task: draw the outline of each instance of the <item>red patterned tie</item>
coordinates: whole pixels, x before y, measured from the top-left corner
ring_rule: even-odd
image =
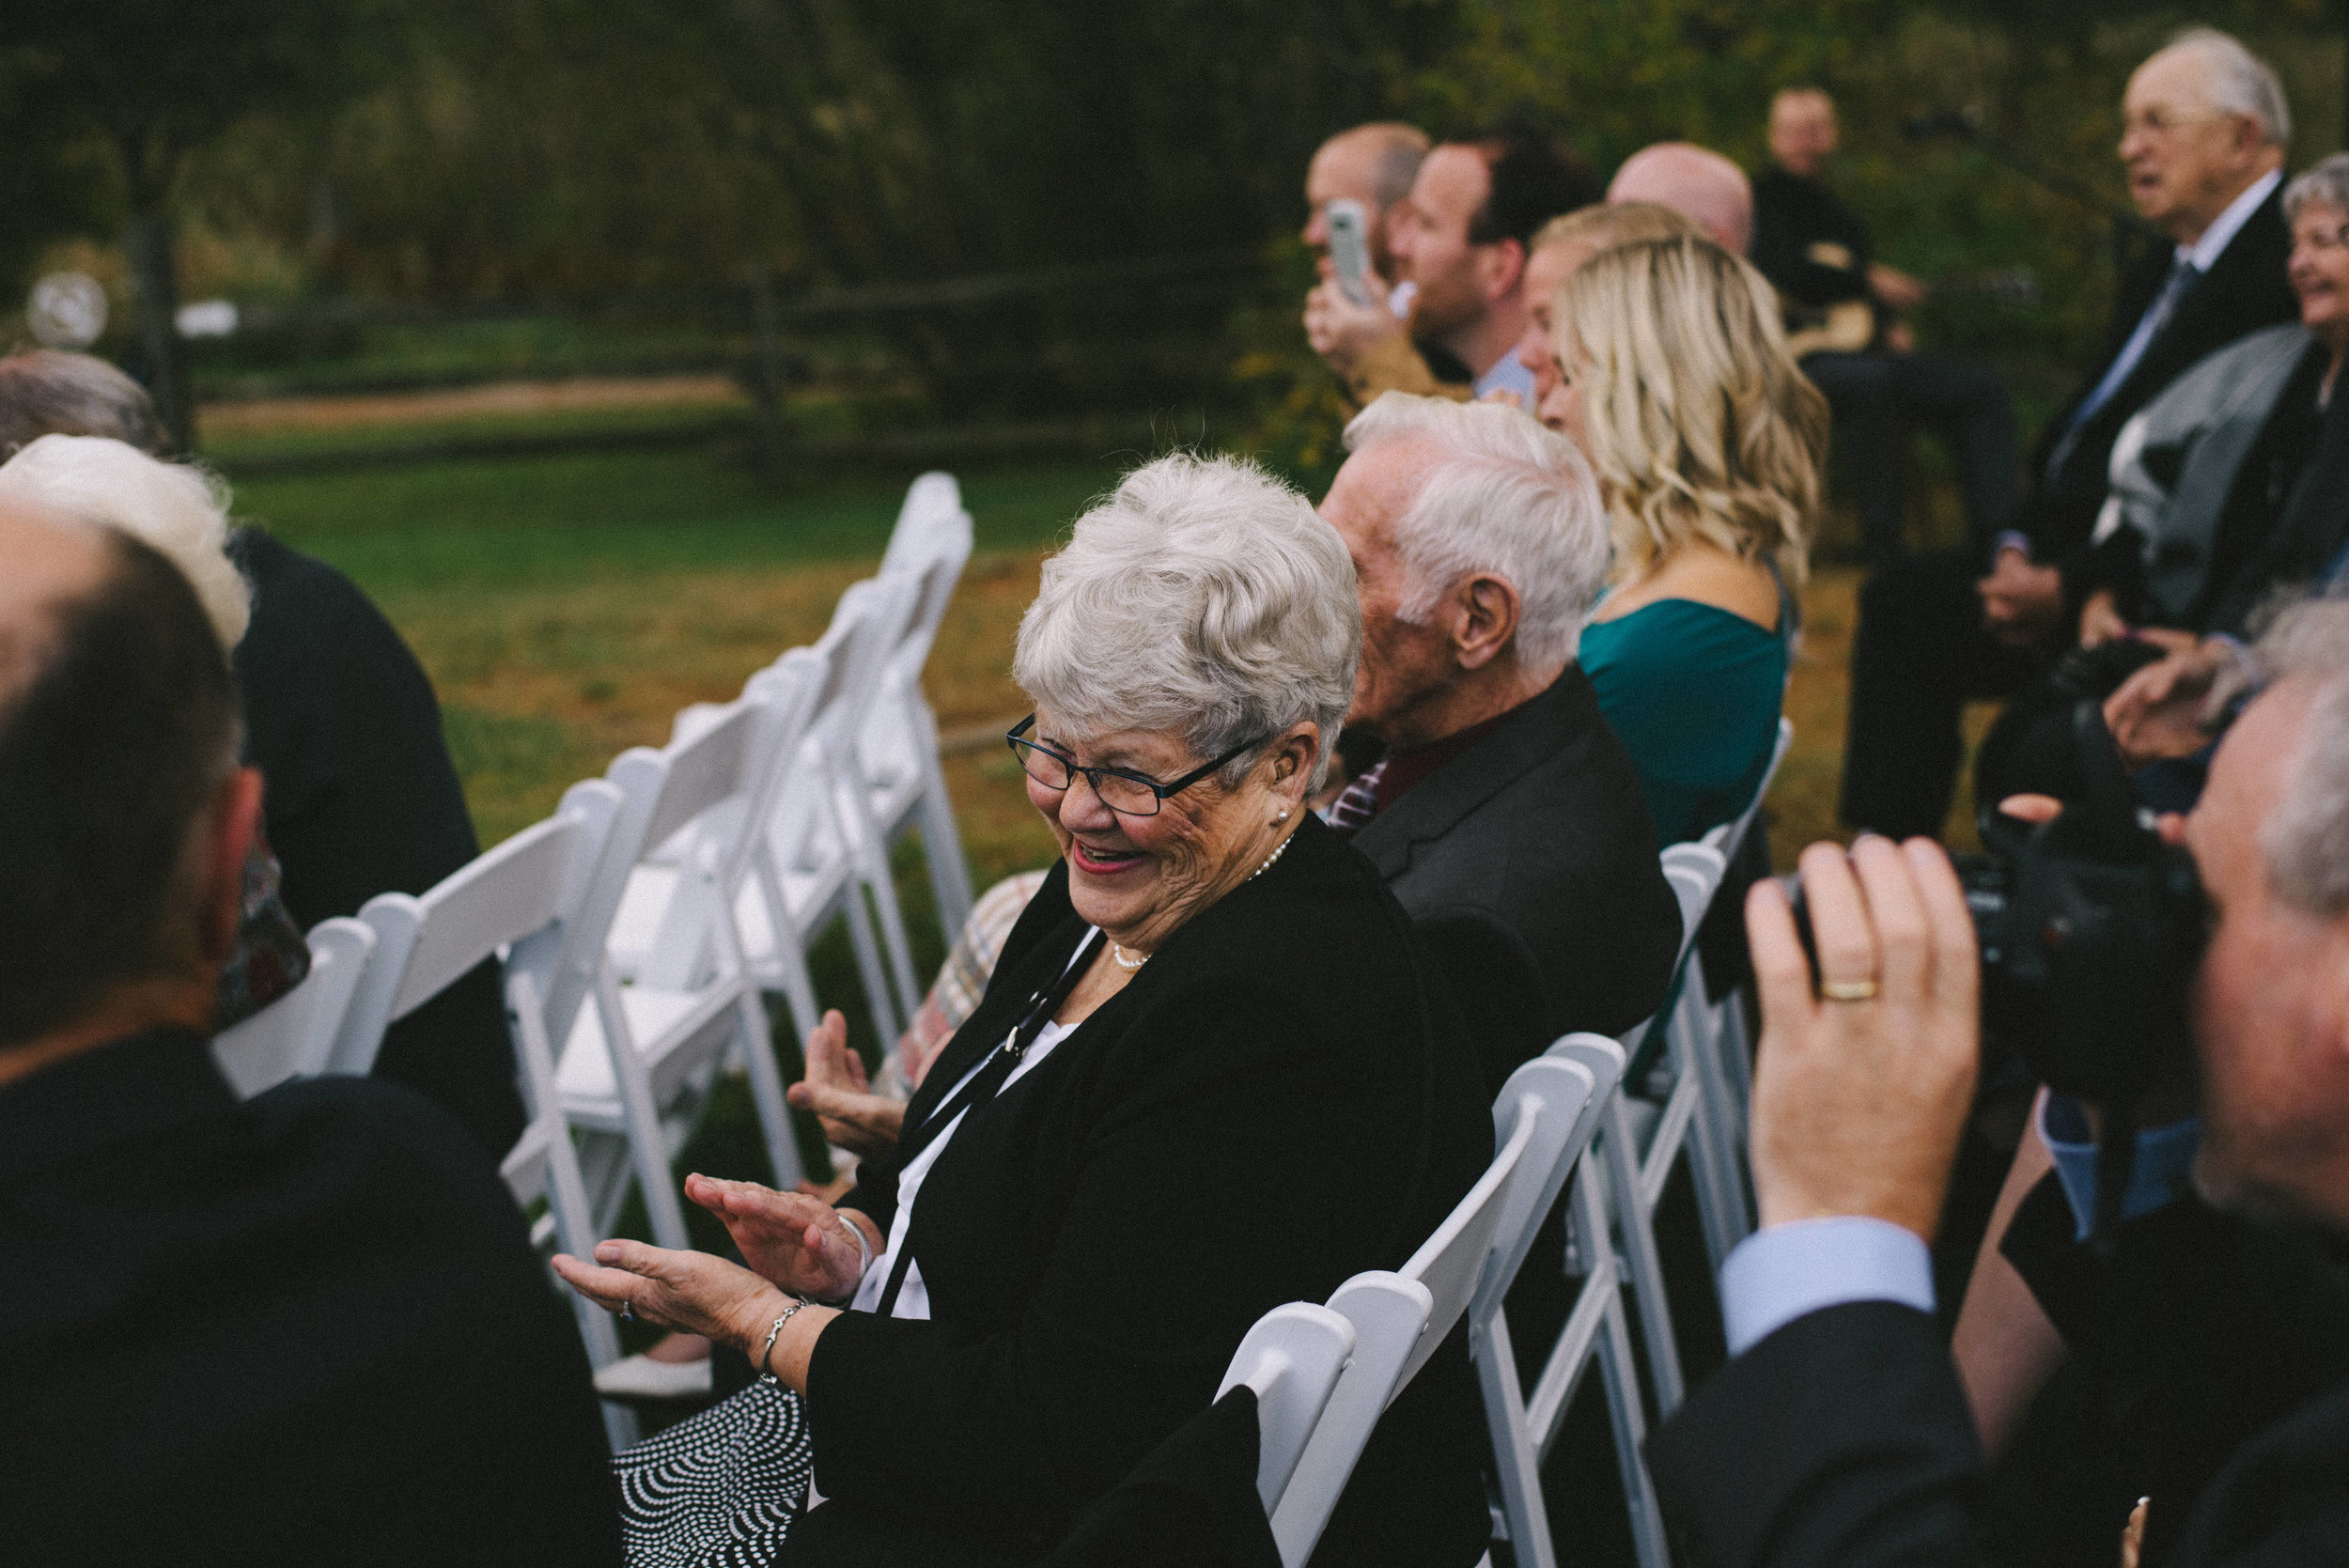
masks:
[[[1330,825],[1345,836],[1351,837],[1375,817],[1377,810],[1377,785],[1387,768],[1387,761],[1383,759],[1350,783],[1330,809],[1327,818]]]

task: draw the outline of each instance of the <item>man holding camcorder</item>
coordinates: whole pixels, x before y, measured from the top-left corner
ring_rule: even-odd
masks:
[[[1960,1130],[1972,1098],[1983,986],[1979,917],[1943,851],[1927,841],[1815,845],[1802,858],[1802,883],[1816,973],[1791,908],[1774,882],[1757,885],[1747,908],[1765,1024],[1753,1088],[1752,1171],[1764,1227],[1729,1258],[1720,1281],[1733,1362],[1651,1444],[1651,1464],[1681,1547],[1701,1564],[1975,1560],[1982,1449],[1947,1348],[1932,1321],[1928,1243],[1937,1227]],[[1999,940],[1992,987],[2014,1008],[2019,977],[2044,1025],[2024,1047],[2056,1089],[2111,1096],[2100,1109],[2107,1145],[2066,1194],[2100,1234],[2118,1224],[2139,1104],[2158,1092],[2163,1023],[2190,1036],[2201,1134],[2192,1180],[2221,1209],[2310,1234],[2312,1252],[2336,1260],[2349,1235],[2349,603],[2334,598],[2290,611],[2260,644],[2266,684],[2219,746],[2201,805],[2149,828],[2108,799],[2020,831],[2003,887],[2005,920],[1981,920]],[[2349,1560],[2349,1382],[2323,1388],[2234,1449],[2197,1500],[2172,1499],[2166,1557],[2178,1563]],[[2111,1031],[2088,1049],[2076,1030],[2084,996],[2145,1019],[2140,1050]]]

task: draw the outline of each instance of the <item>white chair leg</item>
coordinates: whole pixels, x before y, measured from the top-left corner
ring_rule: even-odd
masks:
[[[772,1046],[770,1029],[757,992],[747,988],[737,1002],[741,1050],[751,1089],[764,1133],[776,1189],[789,1193],[804,1174],[798,1154],[791,1119]]]
[[[1644,1205],[1636,1147],[1621,1092],[1610,1096],[1598,1146],[1607,1172],[1626,1278],[1631,1290],[1646,1351],[1659,1420],[1674,1412],[1684,1398],[1684,1383],[1654,1231]]]
[[[1556,1558],[1539,1477],[1539,1456],[1528,1433],[1524,1397],[1517,1376],[1505,1311],[1494,1315],[1482,1352],[1475,1358],[1492,1444],[1507,1535],[1517,1568],[1556,1568]]]
[[[943,773],[933,713],[917,693],[914,723],[924,781],[920,810],[922,840],[944,939],[950,946],[968,923],[975,900]]]
[[[1620,1298],[1610,1304],[1602,1327],[1598,1358],[1614,1434],[1617,1459],[1640,1568],[1669,1568],[1671,1558],[1658,1506],[1644,1462],[1644,1421],[1633,1372],[1632,1349]]]
[[[891,986],[884,971],[878,944],[859,881],[852,878],[845,887],[839,907],[847,923],[863,989],[873,1017],[876,1032],[885,1044],[894,1044],[905,1027],[898,1019]]]

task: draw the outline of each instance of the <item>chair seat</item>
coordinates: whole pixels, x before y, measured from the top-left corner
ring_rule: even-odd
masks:
[[[646,1063],[657,1094],[664,1094],[675,1087],[663,1068],[667,1062],[692,1054],[685,1048],[730,1026],[729,1012],[739,998],[732,985],[716,985],[695,991],[669,991],[632,986],[618,987],[630,1032],[640,1040],[661,1040],[668,1045],[661,1059]],[[575,1126],[625,1134],[628,1126],[600,1021],[594,1006],[582,1007],[556,1068],[556,1081],[566,1117]]]

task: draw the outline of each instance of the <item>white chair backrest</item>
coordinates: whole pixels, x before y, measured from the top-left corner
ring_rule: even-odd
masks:
[[[1542,1095],[1522,1095],[1505,1124],[1505,1138],[1490,1166],[1447,1219],[1398,1272],[1425,1285],[1432,1296],[1431,1317],[1424,1333],[1408,1359],[1397,1390],[1418,1372],[1468,1307],[1484,1272],[1516,1182],[1548,1112]],[[1581,1107],[1575,1104],[1570,1114],[1579,1116]]]
[[[216,1063],[240,1098],[248,1098],[287,1079],[322,1073],[376,945],[375,931],[359,920],[335,916],[319,923],[307,936],[311,968],[301,983],[269,1005],[213,1037],[210,1047]]]
[[[1276,1511],[1353,1349],[1356,1338],[1352,1324],[1342,1314],[1317,1303],[1295,1302],[1276,1308],[1252,1326],[1236,1353],[1216,1395],[1219,1401],[1237,1385],[1247,1384],[1256,1396],[1260,1440],[1258,1489],[1268,1517]]]
[[[917,578],[896,576],[863,580],[843,592],[832,620],[815,649],[832,660],[823,689],[817,693],[814,724],[825,746],[852,750],[857,733],[888,670],[888,661],[912,613],[920,583]]]
[[[1589,1065],[1570,1058],[1546,1055],[1519,1064],[1507,1080],[1493,1108],[1497,1134],[1506,1131],[1530,1109],[1531,1131],[1518,1172],[1498,1210],[1494,1236],[1475,1295],[1474,1309],[1480,1318],[1488,1314],[1510,1286],[1595,1128],[1600,1109],[1599,1086]]]
[[[579,908],[602,855],[619,800],[615,792],[574,785],[556,815],[524,830],[464,866],[421,896],[387,893],[368,901],[359,916],[375,931],[377,949],[336,1045],[330,1071],[364,1073],[370,1069],[384,1030],[501,949],[565,924]]]
[[[934,470],[918,476],[909,488],[879,568],[884,575],[914,566],[934,548],[935,541],[943,534],[950,536],[957,519],[968,523],[957,483],[951,474]]]
[[[1521,1096],[1506,1138],[1489,1167],[1433,1234],[1397,1272],[1371,1271],[1346,1281],[1328,1304],[1355,1327],[1355,1353],[1271,1521],[1284,1563],[1302,1563],[1310,1554],[1382,1412],[1442,1343],[1468,1307],[1485,1269],[1513,1185],[1545,1117],[1539,1096]]]
[[[1726,874],[1726,860],[1720,850],[1700,843],[1682,843],[1668,846],[1661,854],[1662,870],[1679,904],[1683,922],[1682,955],[1686,954],[1714,895]]]

